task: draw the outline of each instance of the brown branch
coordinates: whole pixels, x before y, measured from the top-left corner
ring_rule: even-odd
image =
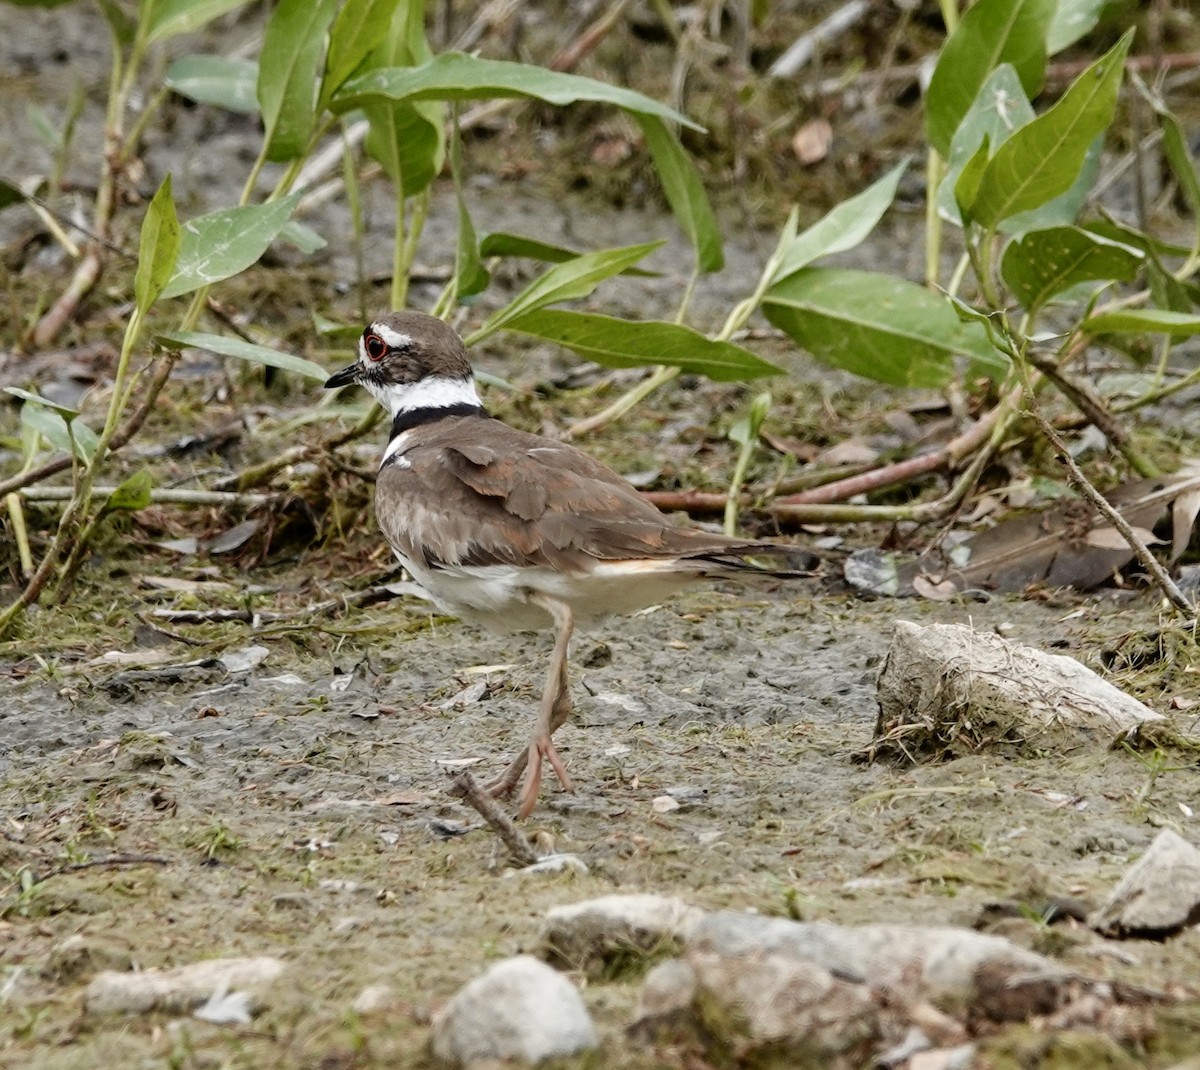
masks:
[[[92,290],[99,278],[102,265],[101,247],[93,242],[77,265],[67,288],[37,323],[32,334],[32,343],[35,348],[41,349],[53,342],[74,314],[81,300]]]
[[[503,812],[496,802],[478,783],[468,770],[454,776],[450,789],[451,794],[461,799],[478,812],[483,819],[489,824],[508,849],[515,861],[524,866],[532,865],[539,861],[539,856],[529,841],[508,815]]]
[[[573,70],[585,56],[591,53],[617,23],[628,5],[630,0],[616,0],[607,11],[587,27],[576,40],[560,50],[549,63],[549,69],[559,72],[565,72]]]

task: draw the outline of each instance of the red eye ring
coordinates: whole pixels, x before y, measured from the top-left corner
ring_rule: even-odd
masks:
[[[364,339],[364,346],[366,354],[371,360],[376,362],[382,359],[386,355],[388,348],[386,344],[380,336],[376,334],[367,334]]]

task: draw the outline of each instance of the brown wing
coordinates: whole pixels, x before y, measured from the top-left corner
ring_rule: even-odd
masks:
[[[384,533],[408,558],[427,564],[494,564],[545,565],[569,572],[587,569],[589,562],[669,557],[703,558],[722,568],[738,568],[738,554],[780,552],[788,548],[731,539],[694,529],[675,527],[617,474],[576,448],[519,431],[492,419],[481,426],[478,417],[447,418],[425,432],[422,443],[404,452],[406,466],[390,465],[381,470],[377,490],[377,510]]]

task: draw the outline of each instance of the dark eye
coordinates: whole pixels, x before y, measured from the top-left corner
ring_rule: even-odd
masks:
[[[369,358],[373,361],[378,361],[382,359],[387,352],[387,345],[380,336],[373,334],[368,334],[365,338],[364,343],[366,352]]]

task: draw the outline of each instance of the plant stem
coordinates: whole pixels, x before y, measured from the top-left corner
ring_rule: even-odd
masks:
[[[678,376],[681,369],[676,366],[657,366],[651,375],[599,413],[573,424],[566,432],[566,437],[574,438],[592,431],[624,416],[660,387]]]

